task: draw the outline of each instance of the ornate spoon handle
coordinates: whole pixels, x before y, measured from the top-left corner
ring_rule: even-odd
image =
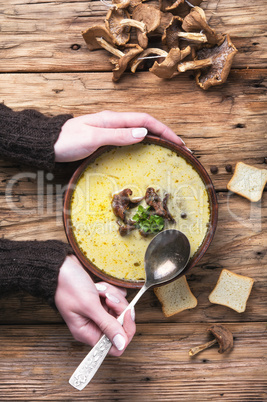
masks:
[[[78,390],[82,390],[90,381],[93,377],[102,363],[109,351],[112,345],[111,341],[104,334],[99,341],[83,360],[77,368],[71,377],[69,381],[70,385],[71,385]]]
[[[91,380],[95,374],[98,370],[109,351],[112,345],[112,343],[104,334],[95,346],[91,350],[83,360],[77,368],[71,377],[69,381],[70,385],[71,385],[78,390],[82,390]],[[131,309],[142,295],[146,291],[148,287],[144,285],[137,294],[131,302],[127,307],[117,319],[122,326],[123,322],[124,316],[127,310]]]

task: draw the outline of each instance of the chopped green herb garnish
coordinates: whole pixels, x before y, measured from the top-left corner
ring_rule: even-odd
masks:
[[[145,208],[139,204],[137,212],[133,217],[132,220],[136,221],[138,229],[141,231],[148,234],[152,234],[160,232],[164,227],[165,222],[163,217],[153,214],[150,207]]]

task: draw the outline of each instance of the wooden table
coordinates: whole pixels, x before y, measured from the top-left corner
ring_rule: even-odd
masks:
[[[189,284],[199,303],[194,310],[183,312],[168,319],[163,316],[159,303],[152,291],[148,291],[136,308],[137,334],[121,358],[109,357],[88,387],[80,393],[67,384],[69,377],[90,348],[74,341],[66,326],[58,314],[40,301],[25,294],[13,295],[0,301],[0,401],[6,401],[220,401],[267,401],[266,335],[267,301],[266,289],[267,279],[267,195],[265,191],[261,202],[253,204],[237,195],[230,195],[225,188],[231,176],[225,169],[226,164],[235,165],[239,160],[267,170],[266,120],[266,2],[238,0],[204,1],[203,6],[211,26],[231,35],[238,50],[227,84],[205,92],[198,88],[189,72],[165,83],[146,70],[135,74],[127,73],[119,83],[112,83],[111,67],[106,51],[89,52],[79,32],[90,26],[103,21],[108,8],[99,1],[0,0],[0,101],[17,110],[34,107],[47,114],[72,113],[79,115],[109,109],[116,111],[144,111],[163,121],[182,137],[208,171],[213,164],[220,170],[211,176],[217,191],[219,206],[219,222],[215,238],[206,255],[188,276]],[[54,176],[21,177],[36,170],[6,161],[1,161],[1,235],[11,239],[57,239],[66,240],[61,219],[62,192],[76,165],[62,165]],[[218,278],[222,268],[254,278],[255,283],[245,312],[241,314],[222,306],[209,304],[208,297]],[[206,330],[210,323],[225,323],[235,336],[234,349],[229,355],[219,355],[215,346],[191,359],[188,355],[189,348],[208,340]],[[48,195],[43,199],[43,211],[36,209],[40,202],[37,185],[42,179]],[[12,196],[5,197],[5,187],[14,176],[21,173],[15,177]],[[130,300],[135,292],[129,292]]]

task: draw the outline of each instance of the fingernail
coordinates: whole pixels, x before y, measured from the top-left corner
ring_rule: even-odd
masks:
[[[123,350],[125,346],[125,341],[124,337],[121,334],[117,334],[113,339],[113,343],[118,350]]]
[[[135,310],[133,306],[131,309],[131,317],[134,322],[135,320]]]
[[[192,152],[188,147],[184,146],[185,149],[189,151],[189,152],[193,154],[193,150]]]
[[[184,146],[185,146],[185,142],[180,138],[181,141]]]
[[[106,293],[105,296],[111,301],[118,304],[119,302],[120,304],[120,300],[116,297],[113,295],[109,293]]]
[[[148,132],[146,128],[135,128],[133,129],[132,130],[132,136],[137,139],[142,138],[144,138],[147,134]]]
[[[95,285],[98,291],[103,291],[107,290],[107,287],[105,285],[96,283]]]

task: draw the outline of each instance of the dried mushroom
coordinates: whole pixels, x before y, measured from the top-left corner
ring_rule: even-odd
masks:
[[[178,63],[191,53],[191,49],[189,45],[188,47],[182,50],[178,48],[172,48],[162,63],[155,62],[152,67],[149,71],[150,71],[156,75],[161,78],[172,78],[176,73],[177,75],[177,69]]]
[[[110,9],[106,17],[105,23],[107,28],[110,32],[113,38],[114,43],[119,46],[125,45],[129,40],[130,38],[130,29],[128,25],[122,25],[120,24],[121,20],[126,19],[127,19],[131,16],[129,14],[126,10],[122,9]]]
[[[205,34],[207,38],[207,42],[210,44],[216,44],[220,45],[224,40],[224,37],[221,33],[217,34],[214,30],[210,28],[207,22],[204,10],[202,8],[198,7],[194,7],[190,12],[184,19],[182,26],[183,30],[187,32],[192,32],[201,31],[201,33]]]
[[[111,44],[113,44],[113,38],[109,31],[107,30],[105,26],[94,26],[82,32],[83,37],[89,49],[92,50],[101,49],[102,45],[98,42],[97,38],[101,38],[105,39],[105,41]]]
[[[167,202],[169,195],[170,194],[165,194],[165,195],[162,201],[157,191],[154,190],[154,188],[150,187],[146,190],[145,196],[145,200],[148,206],[152,207],[155,211],[155,214],[164,218],[173,223],[175,222],[174,218],[172,216],[169,211],[167,206]]]
[[[141,4],[134,8],[132,15],[132,18],[135,20],[140,21],[144,23],[146,27],[147,33],[149,33],[155,30],[160,24],[161,15],[160,10],[151,5],[147,4]]]
[[[132,190],[129,188],[127,188],[115,194],[114,193],[111,204],[114,215],[118,217],[125,223],[127,222],[126,217],[126,211],[136,206],[141,202],[142,198],[136,199],[130,199],[131,194],[132,196]]]
[[[172,13],[168,12],[164,13],[165,12],[160,11],[160,23],[159,25],[154,32],[154,33],[159,35],[162,37],[164,34],[167,28],[171,23],[174,17]],[[182,19],[181,20],[182,22]]]
[[[189,352],[189,356],[193,356],[202,351],[212,346],[217,343],[219,344],[219,348],[218,352],[221,354],[230,351],[233,347],[233,336],[229,329],[223,326],[224,325],[215,324],[210,327],[207,331],[211,333],[214,337],[214,339],[204,344],[190,349]]]
[[[134,19],[124,19],[120,21],[121,26],[127,26],[136,28],[136,31],[139,45],[140,45],[143,49],[147,47],[148,43],[147,31],[146,26],[143,21],[138,21]]]
[[[218,85],[225,82],[229,73],[234,55],[237,51],[227,35],[215,32],[208,24],[203,9],[199,7],[201,0],[151,0],[148,5],[143,3],[147,0],[112,0],[112,4],[106,4],[110,7],[105,20],[105,26],[96,25],[90,28],[82,33],[87,46],[91,50],[103,48],[114,55],[110,60],[115,66],[113,70],[113,80],[118,81],[125,70],[130,66],[133,74],[144,59],[157,59],[149,70],[160,78],[167,79],[174,77],[188,70],[197,70],[196,81],[200,88],[207,89],[211,86]],[[180,62],[190,55],[189,61]]]
[[[151,5],[143,4],[141,4],[134,8],[132,15],[133,20],[144,23],[146,28],[146,33],[148,34],[154,31],[159,27],[161,20],[161,14],[160,10]],[[138,42],[141,47],[146,48],[148,44],[148,38],[146,43],[145,39],[144,34],[141,30],[137,30],[137,36]]]
[[[174,16],[171,21],[169,25],[166,28],[162,36],[162,43],[166,45],[170,49],[179,47],[179,38],[178,33],[182,31],[182,24],[183,20],[178,16]]]
[[[183,18],[190,12],[191,8],[195,6],[199,6],[203,0],[159,0],[160,8],[160,10],[164,11],[171,11]]]
[[[226,35],[224,42],[220,46],[216,46],[211,48],[205,48],[201,49],[196,52],[197,60],[212,59],[212,65],[199,71],[196,76],[196,82],[201,88],[205,90],[212,86],[220,85],[226,81],[230,71],[234,56],[237,52],[237,50],[231,41],[229,35]]]
[[[131,45],[129,44],[125,49],[125,54],[124,52],[123,56],[118,59],[113,58],[109,60],[116,66],[113,70],[113,81],[118,81],[123,73],[127,68],[131,60],[134,58],[144,50],[138,45],[136,44]]]
[[[148,1],[146,0],[130,0],[130,4],[128,9],[130,14],[132,15],[134,8],[141,4],[145,1]]]

